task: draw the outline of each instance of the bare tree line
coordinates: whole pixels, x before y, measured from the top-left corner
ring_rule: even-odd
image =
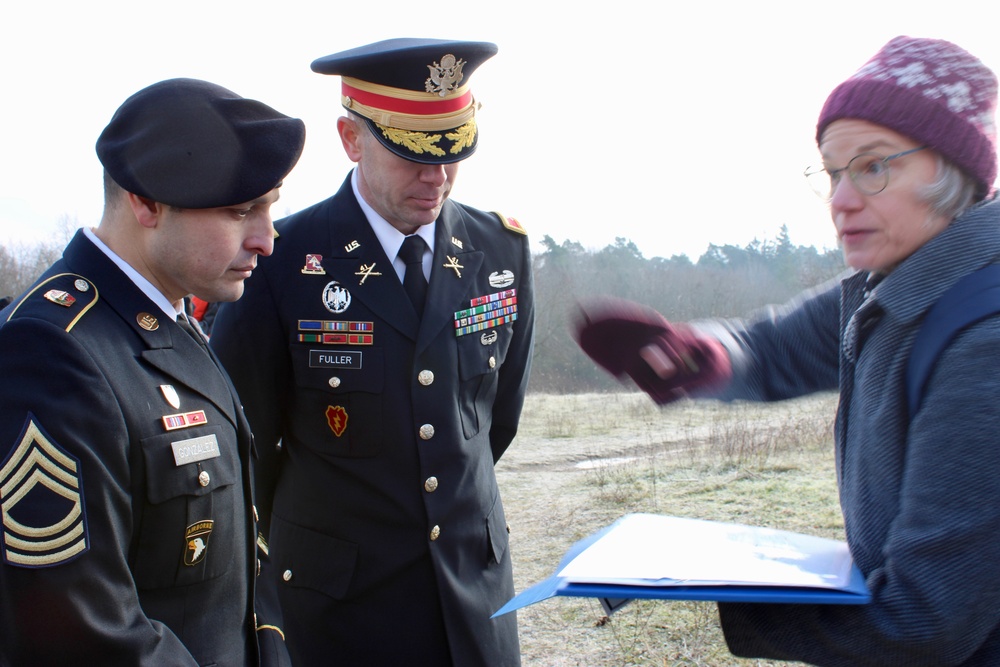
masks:
[[[621,386],[584,356],[573,341],[570,327],[581,303],[603,296],[615,296],[646,304],[664,314],[672,322],[709,317],[742,317],[757,307],[785,302],[803,290],[829,280],[845,270],[841,254],[837,249],[821,252],[813,247],[793,246],[785,227],[775,241],[756,241],[742,248],[730,245],[711,245],[695,264],[686,255],[646,259],[632,242],[622,238],[598,251],[588,251],[574,241],[558,244],[547,236],[542,239],[544,250],[533,257],[536,294],[536,341],[530,389],[550,393],[569,393],[616,390]]]

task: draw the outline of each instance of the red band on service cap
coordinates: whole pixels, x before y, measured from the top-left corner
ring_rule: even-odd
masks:
[[[441,115],[463,111],[471,105],[473,99],[470,89],[457,96],[442,99],[436,95],[427,94],[427,101],[420,101],[413,99],[404,99],[363,90],[342,82],[342,94],[353,99],[366,106],[373,107],[387,112],[421,116]],[[405,91],[412,95],[412,91]]]

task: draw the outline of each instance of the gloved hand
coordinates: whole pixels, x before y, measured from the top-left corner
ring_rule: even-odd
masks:
[[[654,310],[632,302],[615,299],[582,310],[575,326],[575,337],[582,350],[599,365],[617,377],[628,376],[658,404],[662,405],[682,397],[693,390],[720,387],[731,379],[732,371],[728,353],[718,340],[699,334],[687,325],[673,325]]]

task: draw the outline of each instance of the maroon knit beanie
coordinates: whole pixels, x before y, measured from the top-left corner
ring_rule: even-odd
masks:
[[[997,100],[997,76],[979,60],[961,48],[947,41],[900,36],[893,39],[851,77],[837,87],[828,98],[819,117],[816,138],[819,144],[827,126],[835,120],[849,118],[865,120],[893,130],[933,149],[974,178],[979,183],[979,196],[985,196],[992,191],[997,174],[997,141],[995,119]]]

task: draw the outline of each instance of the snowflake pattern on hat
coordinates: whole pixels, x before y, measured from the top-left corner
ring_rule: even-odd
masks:
[[[890,81],[901,87],[915,89],[928,99],[943,102],[952,113],[962,115],[996,143],[995,114],[997,91],[997,77],[977,59],[962,49],[947,41],[898,37],[891,41],[855,74],[851,79],[868,78]]]
[[[835,88],[826,101],[817,124],[816,142],[822,143],[823,133],[829,124],[839,119],[850,118],[865,120],[893,130],[937,152],[977,181],[979,197],[984,197],[992,192],[997,173],[997,137],[996,132],[997,76],[980,61],[958,46],[947,41],[899,36],[890,41],[852,76]]]

